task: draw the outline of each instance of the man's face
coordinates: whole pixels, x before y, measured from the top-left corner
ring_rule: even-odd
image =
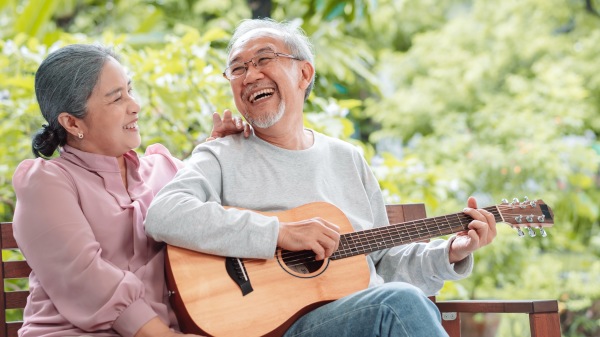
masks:
[[[297,110],[302,111],[304,90],[302,83],[302,72],[299,63],[304,62],[284,57],[277,57],[257,69],[253,63],[258,64],[262,55],[273,56],[273,52],[289,54],[288,50],[281,39],[276,33],[261,31],[251,31],[240,38],[231,51],[229,59],[229,64],[249,61],[253,58],[254,62],[248,62],[246,73],[239,77],[230,80],[236,106],[240,112],[254,128],[269,128],[278,122],[291,110]]]

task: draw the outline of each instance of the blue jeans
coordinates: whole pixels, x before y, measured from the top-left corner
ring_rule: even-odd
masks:
[[[284,335],[284,337],[341,337],[345,336],[362,337],[427,337],[448,336],[441,324],[440,313],[435,304],[426,297],[421,290],[409,284],[400,282],[391,282],[383,285],[367,289],[322,306],[304,315],[293,324]]]

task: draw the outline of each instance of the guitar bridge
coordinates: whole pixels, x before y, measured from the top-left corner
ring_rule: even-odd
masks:
[[[241,291],[244,296],[248,294],[253,291],[250,281],[243,262],[241,258],[226,257],[225,260],[226,270],[228,274],[235,283],[239,286]]]

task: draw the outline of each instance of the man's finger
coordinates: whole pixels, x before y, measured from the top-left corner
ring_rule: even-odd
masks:
[[[475,209],[477,209],[477,202],[475,198],[471,196],[471,197],[468,198],[467,203],[467,207]]]
[[[243,124],[241,118],[239,117],[235,117],[234,119],[235,125],[238,130],[241,130],[243,128]]]
[[[324,259],[325,257],[325,251],[321,244],[315,241],[311,249],[315,254],[315,260],[319,261]]]

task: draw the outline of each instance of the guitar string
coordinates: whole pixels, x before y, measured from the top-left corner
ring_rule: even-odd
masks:
[[[423,240],[438,236],[450,234],[465,228],[465,227],[473,218],[463,213],[457,213],[430,218],[415,220],[404,223],[370,229],[371,233],[352,232],[344,234],[341,239],[350,239],[350,248],[354,249],[349,253],[343,254],[346,249],[340,242],[340,248],[334,253],[343,257],[357,255],[366,251],[373,251],[382,249],[382,239],[384,248],[388,248],[388,245],[399,245],[404,243],[403,239],[410,239],[407,243],[415,241],[412,234],[415,230],[417,233],[416,237]],[[301,251],[297,252],[285,251],[280,255],[286,259],[286,265],[294,267],[309,262],[315,262],[313,251]],[[493,213],[496,219],[500,214],[499,210],[514,210],[520,206],[502,205],[484,208]],[[357,240],[358,244],[353,241],[356,234],[361,234],[366,238]],[[504,217],[523,215],[520,213],[503,213]],[[441,226],[436,223],[442,218],[446,219]],[[428,228],[436,227],[437,231],[432,234]],[[423,226],[423,224],[434,222],[434,226]],[[247,259],[246,262],[258,261],[260,259]],[[426,237],[421,233],[424,228],[427,232]],[[453,220],[447,220],[448,217],[457,218]],[[501,222],[502,217],[496,220]],[[358,254],[356,250],[361,250]],[[291,256],[296,259],[290,259]],[[347,244],[349,240],[345,240]]]
[[[380,227],[370,231],[374,234],[366,234],[358,232],[349,233],[341,237],[340,246],[336,252],[341,256],[348,247],[352,250],[350,255],[356,251],[356,244],[354,238],[357,235],[365,236],[365,238],[357,240],[359,244],[371,251],[389,247],[389,241],[393,245],[401,244],[403,238],[407,238],[411,241],[415,241],[412,236],[416,231],[416,238],[425,239],[448,234],[455,232],[457,228],[463,229],[472,219],[465,215],[462,219],[458,219],[460,227],[452,226],[457,221],[444,221],[450,225],[450,229],[448,226],[441,227],[436,224],[437,229],[433,232],[429,229],[434,226],[423,226],[423,224],[432,223],[437,223],[439,218],[420,219],[406,223],[401,226],[395,225]],[[462,212],[449,217],[462,216]],[[297,252],[291,252],[287,254],[293,254]],[[306,255],[302,252],[302,256]],[[448,219],[448,216],[443,217]]]
[[[418,233],[417,237],[422,240],[443,235],[450,234],[464,228],[473,218],[461,213],[454,214],[426,219],[415,220],[401,226],[386,226],[377,228],[372,234],[363,235],[367,238],[357,240],[363,246],[351,245],[352,250],[349,254],[344,252],[346,249],[342,239],[341,246],[336,252],[340,257],[346,257],[356,255],[357,247],[361,248],[361,252],[378,250],[389,247],[388,240],[392,246],[402,244],[402,239],[409,238],[409,242],[415,241],[412,237],[415,228]],[[314,261],[314,255],[311,251],[295,252],[289,251],[282,253],[282,257],[288,256],[287,263],[290,264],[300,261],[305,262],[307,258],[312,259],[310,262]],[[457,218],[459,226],[451,226],[457,224],[456,220],[444,221],[448,224],[441,227],[445,230],[440,230],[440,226],[436,224],[442,218],[448,219],[448,217]],[[422,225],[428,223],[434,222],[438,230],[432,234],[429,228],[434,226],[424,226]],[[489,209],[496,217],[499,214],[494,206]],[[290,255],[297,255],[295,260],[289,260]],[[349,235],[350,241],[354,243],[353,235]],[[422,229],[427,230],[427,235],[423,235]],[[506,206],[505,209],[514,209],[514,207]],[[400,231],[397,230],[402,227]],[[355,234],[360,232],[353,232]],[[391,232],[397,232],[396,234]]]
[[[457,213],[438,217],[416,220],[405,223],[375,228],[374,235],[370,233],[351,232],[344,236],[351,239],[355,246],[351,254],[344,254],[350,256],[357,255],[357,248],[361,249],[359,253],[381,249],[381,237],[386,241],[390,241],[392,245],[398,245],[403,243],[402,239],[409,238],[409,242],[415,241],[412,237],[412,233],[409,229],[420,231],[424,227],[426,228],[430,237],[426,237],[422,235],[417,235],[418,238],[424,240],[431,237],[449,234],[457,231],[457,228],[463,229],[472,219],[472,218],[462,213]],[[281,256],[286,258],[286,264],[293,267],[304,264],[307,262],[314,262],[314,253],[311,251],[302,251],[298,252],[284,251]],[[422,226],[428,222],[433,222],[437,224],[434,226],[438,228],[438,232],[432,235],[429,231],[429,226]],[[440,218],[458,218],[455,220],[445,221],[443,227],[446,231],[442,231],[437,223]],[[367,238],[358,240],[358,245],[354,243],[353,236],[357,233],[362,234]],[[500,214],[496,211],[497,206],[493,206],[488,210],[492,212],[495,217]],[[398,231],[398,227],[403,227],[404,233],[400,232],[390,235],[389,233],[393,231]],[[343,255],[344,247],[335,251],[339,255]],[[497,207],[511,210],[515,207],[507,206],[499,206]],[[388,233],[389,240],[385,239],[382,233]],[[513,214],[505,214],[505,216],[518,215],[521,213],[515,213]],[[290,254],[295,260],[289,258]],[[451,232],[445,232],[449,229]],[[248,262],[252,262],[249,258]],[[400,242],[397,241],[400,237]]]

